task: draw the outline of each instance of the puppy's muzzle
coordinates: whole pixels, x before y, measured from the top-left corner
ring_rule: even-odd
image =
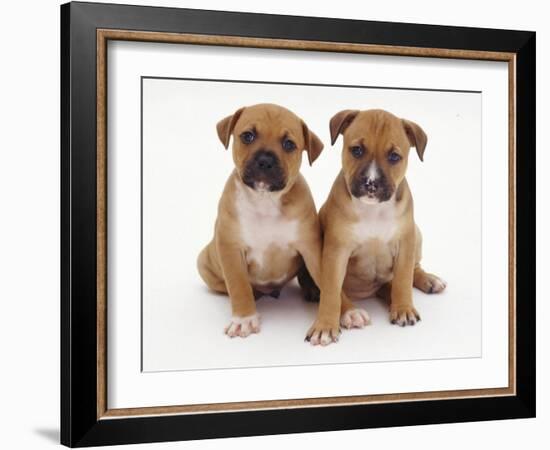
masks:
[[[254,159],[256,166],[257,170],[261,172],[268,172],[272,170],[276,167],[277,163],[277,159],[275,155],[271,153],[267,152],[263,152],[258,154]]]
[[[374,179],[364,175],[359,175],[354,178],[351,187],[351,192],[354,197],[371,202],[383,202],[390,199],[393,193],[393,189],[387,181],[387,179],[383,173],[379,173],[377,177]]]
[[[275,153],[269,150],[261,150],[256,151],[246,164],[243,176],[243,182],[248,186],[256,190],[266,190],[272,192],[278,191],[284,189],[286,182],[286,176],[279,159]]]
[[[368,196],[369,195],[374,196],[378,190],[379,186],[376,180],[367,179],[365,183],[365,190]]]

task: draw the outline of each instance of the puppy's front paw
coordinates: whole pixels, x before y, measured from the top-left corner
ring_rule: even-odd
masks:
[[[242,337],[246,337],[253,333],[258,333],[260,330],[260,318],[258,314],[253,315],[244,317],[232,317],[231,321],[229,325],[225,327],[224,331],[228,336],[232,338],[238,336]]]
[[[370,318],[366,310],[359,308],[352,308],[345,312],[341,317],[340,322],[341,326],[347,329],[356,328],[363,328],[371,323]]]
[[[414,307],[410,306],[405,306],[393,307],[393,305],[390,309],[390,321],[392,324],[396,324],[404,328],[407,325],[414,325],[421,320],[419,314]]]
[[[325,346],[333,342],[337,342],[339,338],[340,332],[339,326],[337,321],[334,323],[317,319],[308,331],[305,340],[309,342],[313,345],[320,345]]]

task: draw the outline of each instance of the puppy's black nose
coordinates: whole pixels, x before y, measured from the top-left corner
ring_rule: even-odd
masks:
[[[378,185],[375,180],[367,179],[365,183],[365,188],[367,192],[367,193],[372,194],[376,193],[377,189],[378,189]]]
[[[271,170],[276,164],[276,158],[273,154],[269,153],[260,153],[256,158],[256,165],[260,170],[265,171]]]

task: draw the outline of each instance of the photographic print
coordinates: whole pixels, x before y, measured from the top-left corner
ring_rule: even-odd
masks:
[[[143,189],[143,371],[156,371],[480,357],[481,351],[481,92],[453,91],[238,81],[142,77]],[[343,285],[342,315],[338,305],[329,327],[312,336],[309,328],[328,307],[316,284],[321,284],[321,231],[335,254],[323,256],[323,264],[340,263],[323,272],[327,276],[346,272],[336,283]],[[409,306],[387,299],[394,282],[412,290]],[[400,235],[412,232],[416,247],[409,250]],[[338,343],[319,350],[303,340],[325,345],[338,339]],[[394,274],[398,264],[406,264],[405,274]],[[404,252],[410,252],[409,260],[399,261]],[[322,208],[321,228],[316,214]]]

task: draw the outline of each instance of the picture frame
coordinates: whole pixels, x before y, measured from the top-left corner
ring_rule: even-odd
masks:
[[[535,200],[535,32],[227,12],[72,2],[61,6],[61,444],[72,447],[322,431],[534,417],[535,413]],[[508,198],[508,386],[499,388],[323,397],[260,401],[218,402],[196,405],[149,406],[142,408],[109,408],[107,397],[107,315],[107,188],[107,42],[123,41],[265,49],[318,52],[505,62],[508,68],[508,155]]]

